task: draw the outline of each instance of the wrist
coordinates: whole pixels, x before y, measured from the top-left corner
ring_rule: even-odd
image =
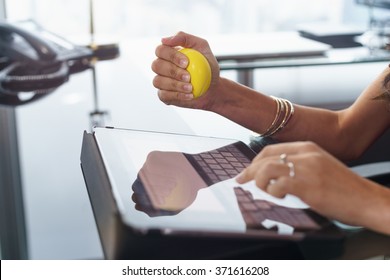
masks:
[[[243,126],[250,130],[257,132],[265,131],[268,124],[272,122],[275,114],[274,109],[275,102],[273,98],[256,91],[250,88],[228,79],[220,77],[210,93],[210,99],[206,109],[229,119],[234,122]]]
[[[208,106],[203,109],[209,111],[222,115],[224,115],[223,114],[228,97],[229,99],[227,92],[228,92],[228,88],[227,83],[229,83],[229,80],[225,78],[221,77],[220,76],[209,94],[210,101],[209,99]]]

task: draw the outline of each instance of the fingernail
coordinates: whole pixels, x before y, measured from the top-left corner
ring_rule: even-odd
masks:
[[[239,173],[235,178],[235,179],[237,183],[241,183],[241,182],[243,178],[243,172]]]
[[[161,39],[162,41],[169,40],[173,39],[175,36],[170,36],[168,37],[164,37]]]
[[[180,59],[179,64],[181,67],[186,68],[187,67],[188,61],[185,59]]]
[[[183,85],[183,89],[187,92],[192,92],[192,85],[188,83],[189,84],[185,84]]]
[[[182,77],[182,81],[187,82],[191,81],[190,80],[190,75],[188,74],[183,74]]]
[[[194,98],[193,94],[185,94],[184,97],[185,100],[192,100]]]

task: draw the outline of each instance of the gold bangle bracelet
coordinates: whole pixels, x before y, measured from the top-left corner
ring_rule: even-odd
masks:
[[[281,128],[281,129],[285,127],[288,123],[293,115],[295,110],[293,105],[291,101],[290,103],[290,101],[285,99],[285,103],[286,101],[289,107],[290,108],[288,117],[285,122]]]
[[[271,125],[264,134],[260,134],[260,136],[265,137],[271,136],[276,133],[278,132],[285,127],[290,120],[292,116],[294,113],[294,108],[293,104],[289,101],[285,99],[271,96],[277,103],[281,110],[277,110],[277,113],[273,122]],[[282,116],[284,112],[284,116],[282,118]]]
[[[285,116],[283,120],[280,124],[279,127],[275,130],[274,134],[278,132],[285,127],[293,114],[294,113],[294,109],[293,104],[289,101],[285,99],[281,99],[282,101],[288,109],[287,108]]]
[[[284,99],[280,99],[283,103],[286,108],[286,109],[284,117],[282,121],[276,130],[275,133],[282,129],[285,125],[290,113],[290,108],[288,102]]]
[[[276,98],[272,96],[271,97],[275,102],[277,107],[276,112],[274,119],[271,124],[266,131],[262,134],[259,135],[262,136],[269,134],[272,130],[274,130],[275,125],[276,125],[278,120],[280,116],[281,110],[283,110],[283,108],[281,108],[281,104],[279,100]]]
[[[286,107],[285,109],[285,104],[278,98],[272,96],[279,105],[280,107],[280,109],[278,113],[275,117],[275,121],[274,125],[269,128],[267,132],[259,136],[266,137],[273,135],[277,129],[280,125],[281,120],[282,122],[283,116],[283,115],[287,109]]]

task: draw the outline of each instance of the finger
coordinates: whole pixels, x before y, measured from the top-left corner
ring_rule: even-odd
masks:
[[[193,100],[193,94],[187,94],[180,92],[169,91],[159,90],[158,92],[158,96],[161,101],[167,105],[179,105],[187,107],[189,104],[186,106],[185,102],[187,102]]]
[[[286,194],[291,194],[294,185],[294,181],[293,178],[288,177],[284,176],[286,177],[281,177],[268,184],[265,189],[266,192],[275,197],[281,198],[285,198]]]
[[[315,144],[309,141],[297,141],[299,142],[280,143],[269,145],[262,149],[262,150],[254,159],[254,160],[258,160],[263,158],[279,156],[282,154],[286,154],[288,156],[295,155],[308,152],[311,152],[320,148]]]
[[[266,146],[256,157],[255,159],[258,159],[270,157],[280,157],[281,154],[292,155],[298,153],[298,147],[300,146],[300,142],[294,142],[290,143],[280,143]]]
[[[266,189],[266,188],[272,181],[288,178],[290,179],[295,178],[295,172],[293,168],[295,166],[290,162],[287,164],[282,163],[278,162],[272,162],[255,171],[254,178],[253,178],[257,186],[262,189]]]
[[[193,35],[181,31],[176,34],[175,35],[170,37],[162,38],[162,42],[164,45],[171,46],[180,46],[188,48],[193,48],[198,50],[202,52],[204,51],[208,51],[209,50],[209,46],[207,41],[203,39]]]
[[[162,47],[171,48],[165,53],[161,54],[164,59],[173,62],[182,68],[186,68],[189,62],[186,57],[181,56],[182,53],[178,52],[176,48],[179,46],[181,47],[194,49],[200,52],[205,56],[209,63],[212,69],[212,84],[218,80],[219,74],[219,64],[210,47],[208,41],[202,38],[182,32],[178,32],[176,35],[166,38],[162,38],[162,46],[157,51],[167,51]],[[174,49],[178,54],[173,53]]]
[[[188,83],[190,82],[190,74],[185,70],[181,68],[176,66],[176,65],[164,60],[160,59],[155,59],[157,60],[154,60],[151,67],[153,71],[154,72],[159,75],[172,78],[176,80]]]
[[[187,94],[192,94],[192,90],[193,88],[191,84],[192,83],[187,83],[179,81],[166,77],[157,75],[153,80],[153,84],[155,88],[162,90],[169,91],[181,92]]]
[[[253,162],[236,178],[236,181],[241,184],[254,180],[257,186],[264,190],[269,183],[271,179],[275,179],[280,177],[289,175],[289,168],[286,164],[282,163],[275,157],[269,157],[269,158]]]
[[[158,45],[155,51],[155,55],[159,58],[166,61],[174,63],[177,66],[184,69],[187,67],[189,62],[187,56],[180,52],[176,49],[165,45]]]

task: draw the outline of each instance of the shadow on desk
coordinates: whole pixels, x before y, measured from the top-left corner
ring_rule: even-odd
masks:
[[[352,233],[346,238],[344,246],[344,251],[341,256],[336,259],[342,260],[353,260],[376,259],[386,259],[390,257],[390,236],[380,234],[366,230],[360,230],[362,231]],[[259,246],[251,251],[243,252],[238,253],[240,254],[229,256],[233,259],[264,259],[268,257],[275,259],[308,259],[307,256],[303,256],[298,248],[293,244],[286,244],[278,248],[274,246],[263,247]]]
[[[383,235],[369,231],[362,231],[360,232],[351,234],[346,240],[345,246],[345,250],[343,254],[339,259],[347,259],[351,260],[356,259],[385,258],[390,256],[390,236]]]
[[[346,238],[344,246],[344,252],[336,259],[345,260],[384,259],[390,258],[390,236],[380,234],[366,230],[361,230],[359,231],[350,233],[348,237]],[[250,250],[237,252],[237,254],[233,254],[229,256],[223,256],[228,259],[280,259],[310,259],[310,256],[306,256],[302,255],[301,251],[296,244],[293,243],[289,244],[285,244],[277,246],[266,246],[262,245],[256,246]]]

